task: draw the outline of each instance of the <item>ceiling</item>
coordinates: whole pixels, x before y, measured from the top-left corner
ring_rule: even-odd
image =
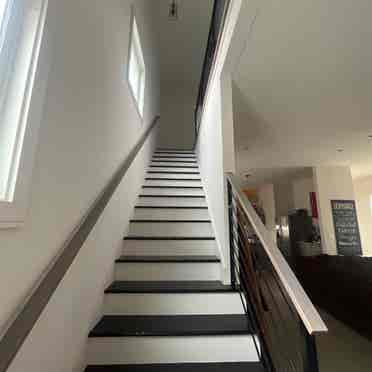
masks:
[[[172,89],[185,87],[196,96],[198,89],[202,68],[213,6],[214,0],[178,0],[179,16],[177,20],[170,20],[168,17],[168,12],[170,0],[152,0],[154,5],[155,22],[159,39],[160,57],[161,89]]]
[[[354,178],[372,174],[372,139],[367,139],[372,133],[372,21],[372,0],[313,0],[309,1],[287,0],[244,1],[233,42],[232,49],[238,57],[233,70],[233,87],[235,142],[237,147],[237,164],[240,172],[251,169],[265,169],[269,172],[277,167],[303,167],[321,165],[350,165]]]
[[[255,188],[269,183],[278,184],[285,183],[291,180],[298,178],[303,178],[312,177],[312,168],[308,167],[275,167],[271,168],[252,168],[247,171],[239,173],[239,176],[241,180],[243,186],[249,188]]]

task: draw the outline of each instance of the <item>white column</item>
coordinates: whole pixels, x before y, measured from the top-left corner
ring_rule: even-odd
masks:
[[[258,193],[261,205],[264,211],[265,215],[265,223],[266,227],[272,235],[276,242],[276,214],[275,205],[274,188],[274,184],[265,184],[258,188]]]

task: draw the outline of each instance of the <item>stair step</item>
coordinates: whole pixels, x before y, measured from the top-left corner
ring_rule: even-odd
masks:
[[[157,159],[153,159],[151,163],[150,162],[150,166],[182,166],[198,166],[198,164],[196,160],[167,160]]]
[[[251,329],[248,323],[247,315],[243,314],[219,314],[217,315],[203,315],[149,316],[103,316],[102,318],[90,333],[88,337],[124,337],[169,336],[202,336],[211,335],[215,336],[220,335],[247,335],[251,334]]]
[[[174,241],[185,241],[183,240],[190,241],[197,241],[206,240],[215,241],[215,237],[188,237],[168,236],[156,236],[158,237],[153,236],[149,237],[143,236],[128,236],[123,239],[125,240],[136,240],[143,241],[141,240],[159,241],[163,241],[167,240]]]
[[[118,259],[114,262],[121,263],[142,263],[140,262],[147,263],[199,263],[203,262],[212,263],[217,263],[221,260],[216,256],[191,256],[193,255],[185,256],[180,256],[182,255],[176,256],[129,256],[123,255]]]
[[[200,198],[196,198],[177,196],[170,197],[166,196],[158,196],[154,197],[148,196],[143,197],[139,197],[137,206],[168,207],[207,207],[206,200],[204,197]]]
[[[204,207],[193,208],[181,207],[162,208],[158,207],[152,207],[154,208],[146,207],[135,208],[133,219],[139,219],[176,220],[209,220],[210,218],[208,208]]]
[[[117,365],[95,366],[88,366],[84,372],[175,372],[173,371],[182,372],[265,372],[261,364],[257,362],[237,362],[235,363],[188,363],[166,364],[149,364]]]
[[[146,281],[148,282],[140,281],[115,281],[106,289],[105,293],[179,293],[208,293],[235,292],[231,286],[222,284],[220,281]]]
[[[175,220],[177,219],[171,220],[167,220],[161,219],[157,220],[153,219],[133,219],[129,221],[131,222],[129,223],[187,223],[185,224],[194,223],[199,223],[197,224],[204,223],[210,223],[213,221],[209,220]]]
[[[188,175],[200,175],[200,172],[198,171],[189,170],[185,168],[174,168],[176,169],[169,168],[166,168],[162,169],[155,169],[151,170],[151,169],[147,171],[147,174],[164,174],[181,175],[179,174]]]
[[[244,314],[244,309],[240,297],[239,292],[232,290],[231,286],[226,286],[217,281],[180,281],[140,282],[117,281],[113,283],[105,290],[103,315],[204,315],[209,314],[213,315],[218,314]]]
[[[165,150],[158,150],[154,152],[154,155],[159,154],[163,154],[180,155],[194,155],[195,157],[195,152],[191,151],[187,151]]]
[[[200,175],[198,173],[192,174],[194,173],[186,173],[188,174],[182,173],[175,173],[173,172],[169,173],[149,172],[147,173],[150,173],[146,176],[145,180],[157,180],[180,181],[201,181]]]
[[[201,184],[200,180],[187,180],[183,179],[175,180],[160,179],[146,178],[145,181],[144,186],[149,187],[153,186],[166,187],[175,187],[173,188],[182,187],[189,187],[202,188],[202,184]]]
[[[184,255],[216,255],[217,251],[217,245],[215,240],[125,240],[124,245],[123,253],[129,255]]]
[[[258,355],[254,343],[252,335],[247,334],[239,335],[227,335],[207,335],[203,336],[167,337],[158,336],[136,337],[131,336],[127,337],[91,337],[88,341],[87,360],[90,365],[146,364],[161,363],[189,363],[224,362],[259,362]]]
[[[202,187],[184,187],[176,186],[172,187],[162,186],[156,186],[152,187],[148,186],[143,186],[142,189],[142,195],[146,195],[165,196],[169,195],[172,196],[180,196],[184,195],[187,196],[192,195],[201,197],[205,197],[205,195]]]
[[[193,210],[208,210],[208,207],[206,206],[171,206],[169,205],[159,206],[143,205],[145,206],[138,205],[134,207],[137,209],[163,209],[168,210],[175,209],[188,210],[186,209]]]
[[[142,198],[191,198],[200,199],[204,199],[206,198],[205,195],[174,195],[170,194],[160,195],[144,194],[140,194],[139,197]]]
[[[174,221],[163,221],[159,220],[154,222],[152,221],[145,221],[135,220],[135,222],[131,221],[129,229],[128,237],[134,236],[153,237],[189,237],[193,238],[202,237],[214,237],[214,232],[211,223],[207,221],[197,222],[188,221],[184,222],[180,221],[172,222]]]
[[[124,281],[178,281],[176,280],[185,281],[189,280],[196,281],[206,281],[211,280],[215,281],[221,279],[221,263],[217,261],[208,262],[210,261],[177,261],[173,262],[169,261],[144,262],[144,261],[131,262],[125,261],[119,261],[115,263],[115,280]]]
[[[150,168],[155,168],[174,169],[172,168],[179,169],[185,169],[186,173],[188,170],[189,169],[197,169],[200,167],[196,165],[185,164],[187,165],[173,164],[169,164],[165,163],[167,164],[150,164]],[[155,169],[150,169],[153,170]]]
[[[185,186],[179,185],[172,186],[174,185],[143,185],[142,188],[147,189],[185,189],[198,189],[202,190],[204,188],[201,186],[191,186],[193,185],[188,186],[184,185]]]
[[[198,159],[194,156],[190,155],[177,156],[167,155],[153,155],[152,158],[152,160],[157,160],[164,161],[162,160],[179,161],[193,161],[197,162]]]

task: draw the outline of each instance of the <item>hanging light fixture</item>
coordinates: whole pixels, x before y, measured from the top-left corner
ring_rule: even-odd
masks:
[[[178,18],[178,4],[177,0],[171,0],[169,4],[168,14],[168,18],[172,20],[177,20]]]

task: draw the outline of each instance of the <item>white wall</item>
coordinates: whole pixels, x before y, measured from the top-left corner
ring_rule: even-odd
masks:
[[[323,253],[331,255],[337,255],[336,241],[333,221],[331,204],[331,200],[335,199],[354,200],[355,198],[353,184],[350,167],[336,166],[325,166],[314,168],[314,180],[317,196],[319,215],[319,221]]]
[[[30,207],[25,227],[18,230],[0,230],[1,259],[0,264],[0,325],[3,329],[60,248],[77,223],[132,148],[154,116],[159,112],[159,88],[156,49],[152,39],[151,16],[145,0],[136,0],[135,5],[147,70],[145,109],[143,124],[139,117],[125,79],[129,36],[130,1],[112,0],[53,0],[50,5],[56,8],[57,19],[48,19],[51,24],[56,23],[54,53],[33,178]],[[84,352],[88,331],[98,317],[105,286],[111,281],[114,259],[119,253],[132,209],[154,142],[155,132],[137,158],[64,279],[8,371],[45,371],[62,372],[81,371],[84,363]]]
[[[200,170],[206,193],[207,200],[211,216],[222,261],[224,271],[228,270],[229,261],[228,246],[228,231],[226,203],[223,161],[222,127],[221,114],[221,87],[220,80],[216,79],[211,89],[212,92],[206,105],[200,128],[198,144],[196,149],[199,161]],[[226,273],[225,281],[227,278],[227,274]]]
[[[189,149],[193,148],[195,135],[194,126],[194,111],[196,103],[196,95],[189,89],[183,86],[179,87],[177,83],[171,89],[162,84],[161,87],[161,98],[160,102],[161,112],[161,121],[158,142],[159,147],[168,148]]]
[[[371,204],[372,188],[372,176],[369,176],[354,180],[355,198],[356,198],[358,218],[361,236],[362,245],[362,249],[363,255],[368,256],[372,256],[372,208]]]

